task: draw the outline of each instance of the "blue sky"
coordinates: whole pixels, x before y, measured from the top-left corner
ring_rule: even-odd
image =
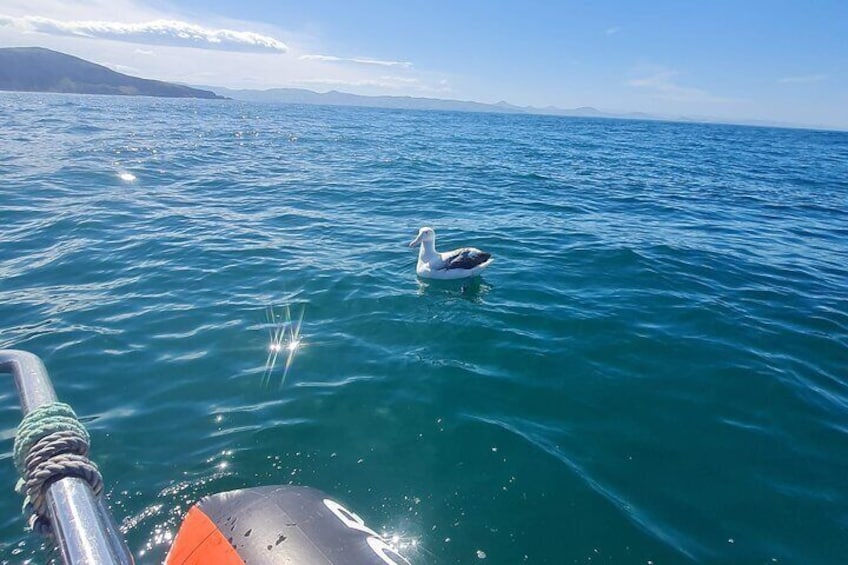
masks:
[[[410,95],[567,108],[586,106],[621,112],[641,111],[670,116],[715,117],[733,120],[759,119],[848,129],[848,1],[641,1],[454,2],[440,1],[297,1],[248,0],[212,3],[195,0],[87,0],[64,2],[57,0],[5,0],[0,9],[0,45],[40,45],[64,51],[139,76],[199,84],[249,88],[300,87],[318,91],[339,90],[364,94]]]

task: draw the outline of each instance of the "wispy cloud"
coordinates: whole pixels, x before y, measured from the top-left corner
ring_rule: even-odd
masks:
[[[332,86],[337,86],[360,87],[367,86],[397,89],[411,84],[408,79],[403,79],[399,80],[389,77],[382,77],[378,79],[347,79],[325,78],[317,78],[301,79],[295,82],[301,84],[310,84]],[[413,84],[419,81],[411,79]]]
[[[643,65],[638,67],[631,73],[632,78],[627,81],[628,86],[644,89],[651,92],[658,97],[667,100],[679,102],[697,102],[720,103],[730,102],[730,99],[713,95],[701,89],[680,84],[677,79],[679,72],[659,65]]]
[[[42,33],[48,35],[84,37],[94,39],[104,39],[150,45],[161,45],[243,52],[260,52],[283,53],[289,48],[282,42],[271,37],[248,31],[238,31],[226,29],[212,29],[181,21],[164,19],[137,23],[129,23],[110,21],[65,21],[35,16],[16,17],[0,15],[0,26],[11,26],[22,31]]]
[[[141,73],[138,68],[126,65],[109,63],[108,62],[104,65],[114,70],[126,74],[137,75]]]
[[[363,65],[371,65],[387,67],[398,67],[411,68],[413,63],[402,61],[390,61],[367,58],[346,58],[329,55],[311,54],[307,54],[299,57],[300,60],[306,60],[330,62],[351,63]]]
[[[450,86],[446,80],[442,80],[436,85],[426,83],[420,79],[411,77],[382,76],[377,78],[352,79],[324,78],[307,78],[294,81],[298,84],[305,85],[316,85],[330,87],[374,87],[383,89],[400,90],[412,90],[420,92],[447,92],[451,90]]]
[[[618,26],[615,26],[608,28],[605,30],[605,34],[609,36],[619,33],[622,29]]]
[[[819,82],[827,80],[828,76],[824,74],[812,74],[814,75],[793,76],[781,78],[776,82],[783,84],[789,84],[812,83]]]

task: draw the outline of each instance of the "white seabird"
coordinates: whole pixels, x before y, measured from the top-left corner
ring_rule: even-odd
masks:
[[[491,254],[472,247],[461,248],[442,253],[437,252],[435,248],[435,231],[429,227],[422,227],[419,231],[418,236],[408,245],[412,247],[420,244],[420,248],[416,270],[419,277],[437,279],[456,279],[472,277],[477,275],[493,261]]]

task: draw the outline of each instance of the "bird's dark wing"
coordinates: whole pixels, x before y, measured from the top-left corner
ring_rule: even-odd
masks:
[[[453,251],[450,256],[444,257],[444,264],[442,269],[446,270],[459,269],[472,269],[486,262],[491,258],[491,254],[475,248],[464,248]]]

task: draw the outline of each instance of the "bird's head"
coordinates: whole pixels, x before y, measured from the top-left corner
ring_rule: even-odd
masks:
[[[421,244],[425,242],[429,242],[433,243],[435,240],[435,233],[433,229],[429,227],[422,227],[419,231],[417,236],[414,240],[410,242],[409,246],[412,247]]]

